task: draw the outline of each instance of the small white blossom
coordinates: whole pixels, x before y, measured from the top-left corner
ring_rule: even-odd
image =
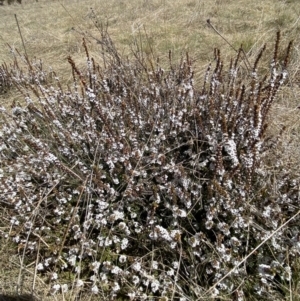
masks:
[[[160,285],[158,280],[155,280],[151,282],[151,289],[154,294],[158,289],[159,289]]]
[[[51,289],[51,291],[50,291],[52,295],[56,294],[60,289],[60,285],[58,284],[54,284]]]
[[[121,249],[123,250],[127,248],[128,244],[128,242],[129,242],[127,238],[123,238],[121,242]]]
[[[214,223],[212,220],[207,220],[205,224],[206,229],[209,230],[213,227]]]
[[[170,241],[172,240],[167,230],[161,226],[158,225],[154,227],[154,231],[149,234],[149,237],[154,240],[158,240],[156,239],[161,238],[165,240]]]
[[[171,242],[170,244],[170,248],[172,249],[176,249],[175,248],[177,244],[176,240],[175,242]]]
[[[125,263],[127,260],[127,256],[123,255],[122,254],[119,258],[119,262],[121,263]]]
[[[173,206],[172,209],[174,218],[175,217],[177,217],[178,216],[183,218],[187,216],[187,214],[185,210],[177,208],[179,207],[177,206]]]
[[[89,277],[89,278],[92,282],[96,282],[97,280],[97,276],[95,274]]]
[[[152,268],[156,270],[157,268],[158,270],[158,262],[156,261],[152,261]]]
[[[120,222],[118,226],[119,226],[120,230],[124,230],[126,227],[126,223],[124,222]]]
[[[116,210],[109,216],[108,220],[111,222],[113,222],[119,219],[123,220],[124,218],[124,212],[121,212]]]
[[[68,285],[67,284],[63,284],[62,286],[61,284],[61,289],[62,293],[67,293],[68,291]]]
[[[117,266],[114,266],[111,271],[112,274],[116,274],[117,275],[122,273],[122,269]]]
[[[92,269],[96,274],[98,271],[100,266],[100,262],[96,261],[91,264]]]
[[[138,276],[134,275],[132,278],[132,281],[134,285],[137,285],[139,283],[140,279]]]
[[[68,258],[68,262],[69,262],[71,266],[75,266],[76,262],[77,255],[76,257],[76,255],[72,255]]]
[[[211,263],[211,264],[213,268],[218,270],[220,267],[220,262],[217,260],[213,260]]]
[[[136,293],[134,292],[130,292],[132,293],[128,293],[128,298],[129,296],[130,300],[134,300],[136,296]]]
[[[76,282],[76,287],[82,287],[84,284],[84,282],[80,279],[79,278]]]
[[[188,239],[188,243],[194,248],[200,244],[200,241],[196,235],[194,236],[193,236]]]
[[[41,263],[39,263],[36,267],[37,270],[40,271],[44,269],[44,265]]]
[[[113,240],[109,239],[109,237],[106,237],[105,242],[104,240],[104,245],[107,246],[108,246],[112,245],[112,241]]]
[[[136,271],[140,271],[141,269],[141,263],[139,262],[135,262],[132,266],[132,268]]]
[[[115,293],[116,292],[120,290],[120,287],[118,283],[116,282],[115,281],[112,287],[112,289]]]
[[[93,285],[95,286],[92,286],[91,290],[93,294],[98,294],[99,292],[98,286],[97,285]]]
[[[174,261],[172,264],[174,269],[178,269],[179,265],[179,262],[178,261]]]
[[[167,272],[167,275],[170,276],[174,276],[175,272],[174,274],[174,269],[170,268]]]

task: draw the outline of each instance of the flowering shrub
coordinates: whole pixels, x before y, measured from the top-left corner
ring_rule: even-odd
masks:
[[[28,63],[28,73],[15,64],[7,74],[8,79],[24,94],[26,105],[13,104],[11,112],[1,107],[0,155],[0,203],[9,209],[10,233],[2,233],[12,237],[21,252],[37,259],[36,270],[48,276],[52,285],[51,294],[61,291],[90,289],[92,293],[114,299],[120,297],[131,300],[194,300],[205,296],[214,297],[225,294],[240,301],[252,294],[267,298],[271,292],[281,295],[281,284],[290,280],[293,264],[300,252],[298,236],[299,177],[282,170],[280,179],[274,179],[264,158],[272,153],[277,138],[267,136],[269,113],[278,91],[285,81],[291,44],[289,44],[284,62],[278,62],[279,35],[278,33],[269,78],[258,75],[258,64],[265,48],[260,52],[248,75],[241,74],[242,49],[230,64],[228,71],[224,71],[219,51],[215,51],[214,67],[209,66],[201,89],[195,89],[192,65],[188,56],[176,66],[172,64],[165,70],[138,56],[136,61],[128,61],[119,55],[108,36],[103,39],[108,54],[103,68],[91,58],[84,43],[87,59],[87,70],[78,70],[75,62],[69,57],[73,78],[73,86],[63,90],[58,78],[52,84],[39,64]],[[278,228],[291,217],[294,217],[287,227]],[[244,258],[261,243],[249,260]]]

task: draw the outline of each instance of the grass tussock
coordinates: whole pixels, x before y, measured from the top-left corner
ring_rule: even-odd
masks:
[[[147,56],[136,43],[130,60],[118,51],[104,27],[99,26],[102,54],[100,65],[90,55],[85,38],[82,46],[86,59],[86,67],[80,68],[72,57],[68,57],[73,82],[66,89],[53,71],[50,76],[39,61],[30,61],[26,56],[22,64],[17,52],[12,66],[3,65],[0,70],[7,84],[15,87],[24,98],[24,105],[14,101],[10,110],[1,107],[1,137],[0,202],[7,213],[2,233],[4,238],[10,237],[16,245],[24,267],[34,262],[35,271],[48,283],[51,294],[72,292],[74,299],[87,291],[104,300],[206,300],[220,298],[230,300],[281,300],[288,296],[294,286],[300,248],[298,240],[299,218],[299,172],[287,170],[278,152],[282,147],[282,127],[275,136],[268,129],[273,107],[287,81],[292,42],[282,51],[279,32],[275,40],[268,73],[258,66],[264,59],[265,45],[258,53],[254,60],[248,59],[243,49],[239,49],[234,59],[224,63],[220,51],[215,48],[213,62],[207,69],[201,82],[195,83],[192,60],[187,54],[176,62],[169,51],[169,65],[166,69],[153,59],[152,51]],[[276,164],[267,161],[277,156]]]

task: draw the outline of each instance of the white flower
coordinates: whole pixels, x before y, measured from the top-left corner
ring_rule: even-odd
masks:
[[[148,300],[151,298],[148,299],[148,295],[144,293],[141,295],[140,294],[140,299],[143,301],[144,300]]]
[[[98,294],[99,290],[97,286],[98,285],[94,285],[91,290],[93,294]]]
[[[156,227],[155,225],[154,231],[149,234],[149,237],[154,240],[157,240],[158,238],[162,238],[168,241],[170,241],[172,240],[167,230],[168,229],[166,229],[161,226],[157,225]]]
[[[11,224],[14,225],[19,225],[20,222],[19,222],[15,216],[13,216],[10,221]]]
[[[134,292],[130,293],[128,293],[128,298],[129,296],[130,300],[134,300],[134,299],[136,295],[136,293]]]
[[[92,277],[91,275],[89,279],[93,282],[95,282],[97,280],[97,276],[96,275],[92,275]]]
[[[172,276],[174,275],[174,271],[171,267],[169,271],[167,271],[167,275]]]
[[[188,243],[194,248],[200,244],[200,241],[197,236],[192,236],[194,237],[190,237],[188,240]]]
[[[132,281],[134,285],[137,285],[139,283],[140,279],[139,277],[135,275],[135,276],[132,277]]]
[[[78,279],[76,283],[76,287],[82,287],[84,284],[84,282],[80,279]]]
[[[107,278],[107,274],[105,273],[101,273],[99,274],[101,281],[101,283],[107,283],[108,282]]]
[[[112,238],[113,242],[115,243],[119,243],[120,242],[120,238],[118,236],[114,235]]]
[[[76,262],[77,255],[76,257],[76,255],[72,255],[68,258],[68,262],[69,262],[71,266],[75,266]]]
[[[173,249],[176,247],[177,243],[178,242],[171,242],[170,246],[172,250]]]
[[[114,184],[119,184],[119,179],[118,178],[114,178],[113,180]]]
[[[225,244],[219,244],[216,248],[218,252],[225,254],[226,253],[226,249],[224,245]]]
[[[172,264],[174,269],[177,269],[179,266],[179,262],[178,261],[174,261]]]
[[[270,206],[266,206],[264,209],[263,214],[262,212],[263,217],[270,218],[270,214],[272,213],[272,210]]]
[[[42,263],[39,263],[36,267],[36,269],[40,271],[44,269],[44,267]]]
[[[159,280],[156,280],[152,281],[151,285],[151,289],[154,294],[157,290],[158,290],[160,285],[158,281]]]
[[[135,262],[132,266],[132,268],[136,271],[140,271],[141,269],[141,263],[139,262]]]
[[[267,278],[272,279],[274,278],[275,274],[276,273],[272,270],[271,266],[263,264],[260,264],[258,270],[259,274],[262,278],[263,279]]]
[[[180,237],[182,232],[179,230],[171,230],[170,234],[171,238],[175,240],[176,241],[180,240]]]
[[[291,279],[292,271],[291,273],[291,268],[288,266],[284,268],[284,274],[280,277],[283,279],[287,281],[290,281]]]
[[[63,293],[69,292],[68,291],[68,285],[66,284],[65,284],[61,285],[62,294]]]
[[[59,291],[60,287],[60,285],[58,284],[54,284],[51,289],[51,294],[55,294]]]
[[[241,242],[235,237],[231,237],[230,241],[232,246],[240,246],[241,244]]]
[[[207,230],[209,230],[213,227],[214,223],[212,220],[208,220],[207,222],[206,220],[205,226]]]
[[[213,260],[212,263],[211,262],[213,268],[218,269],[220,268],[220,262],[216,260]]]
[[[112,244],[112,240],[110,239],[108,238],[110,237],[106,237],[104,244],[106,246],[110,246]]]
[[[107,223],[107,222],[106,218],[102,218],[100,221],[100,222],[102,225],[106,225]]]
[[[119,226],[120,230],[124,230],[126,227],[126,223],[124,222],[120,222],[118,226]]]
[[[143,279],[143,283],[146,288],[149,284],[149,279],[147,278],[148,279]],[[142,287],[139,288],[142,289]]]
[[[98,205],[98,208],[102,211],[106,209],[109,205],[108,203],[104,201],[99,200],[97,201]]]
[[[215,297],[217,297],[219,294],[219,290],[216,288],[214,288],[212,292],[212,296]]]
[[[115,281],[112,287],[112,290],[115,292],[120,290],[120,287],[118,283],[116,282]]]
[[[154,269],[158,269],[158,262],[157,261],[153,261],[152,264],[152,268]]]
[[[96,261],[91,264],[92,269],[96,274],[98,271],[100,266],[100,262]]]
[[[103,264],[103,269],[107,271],[110,271],[112,268],[112,263],[109,261],[104,261]]]
[[[189,200],[186,200],[186,201],[185,205],[188,210],[191,206],[192,204],[193,203]]]
[[[127,257],[125,255],[121,255],[119,258],[119,262],[121,263],[125,263],[127,261]]]
[[[127,238],[123,238],[121,244],[121,249],[123,250],[127,248],[128,244],[128,239]]]
[[[117,275],[122,273],[122,269],[117,266],[114,266],[111,271],[112,274],[116,274]]]
[[[81,271],[81,267],[80,266],[76,266],[75,269],[75,273],[80,274]]]

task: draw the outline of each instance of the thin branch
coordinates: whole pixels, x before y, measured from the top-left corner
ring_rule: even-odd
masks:
[[[238,53],[240,51],[238,50],[223,36],[213,25],[210,20],[211,19],[207,19],[207,24],[222,38],[234,51]],[[251,65],[248,60],[247,56],[244,50],[241,47],[241,51],[243,52],[245,59],[247,63],[244,64],[249,72],[249,68],[248,67],[252,66]]]
[[[24,41],[21,31],[17,17],[17,16],[18,15],[14,14],[16,21],[18,29],[22,42],[24,50],[26,57],[27,59],[28,57]]]

